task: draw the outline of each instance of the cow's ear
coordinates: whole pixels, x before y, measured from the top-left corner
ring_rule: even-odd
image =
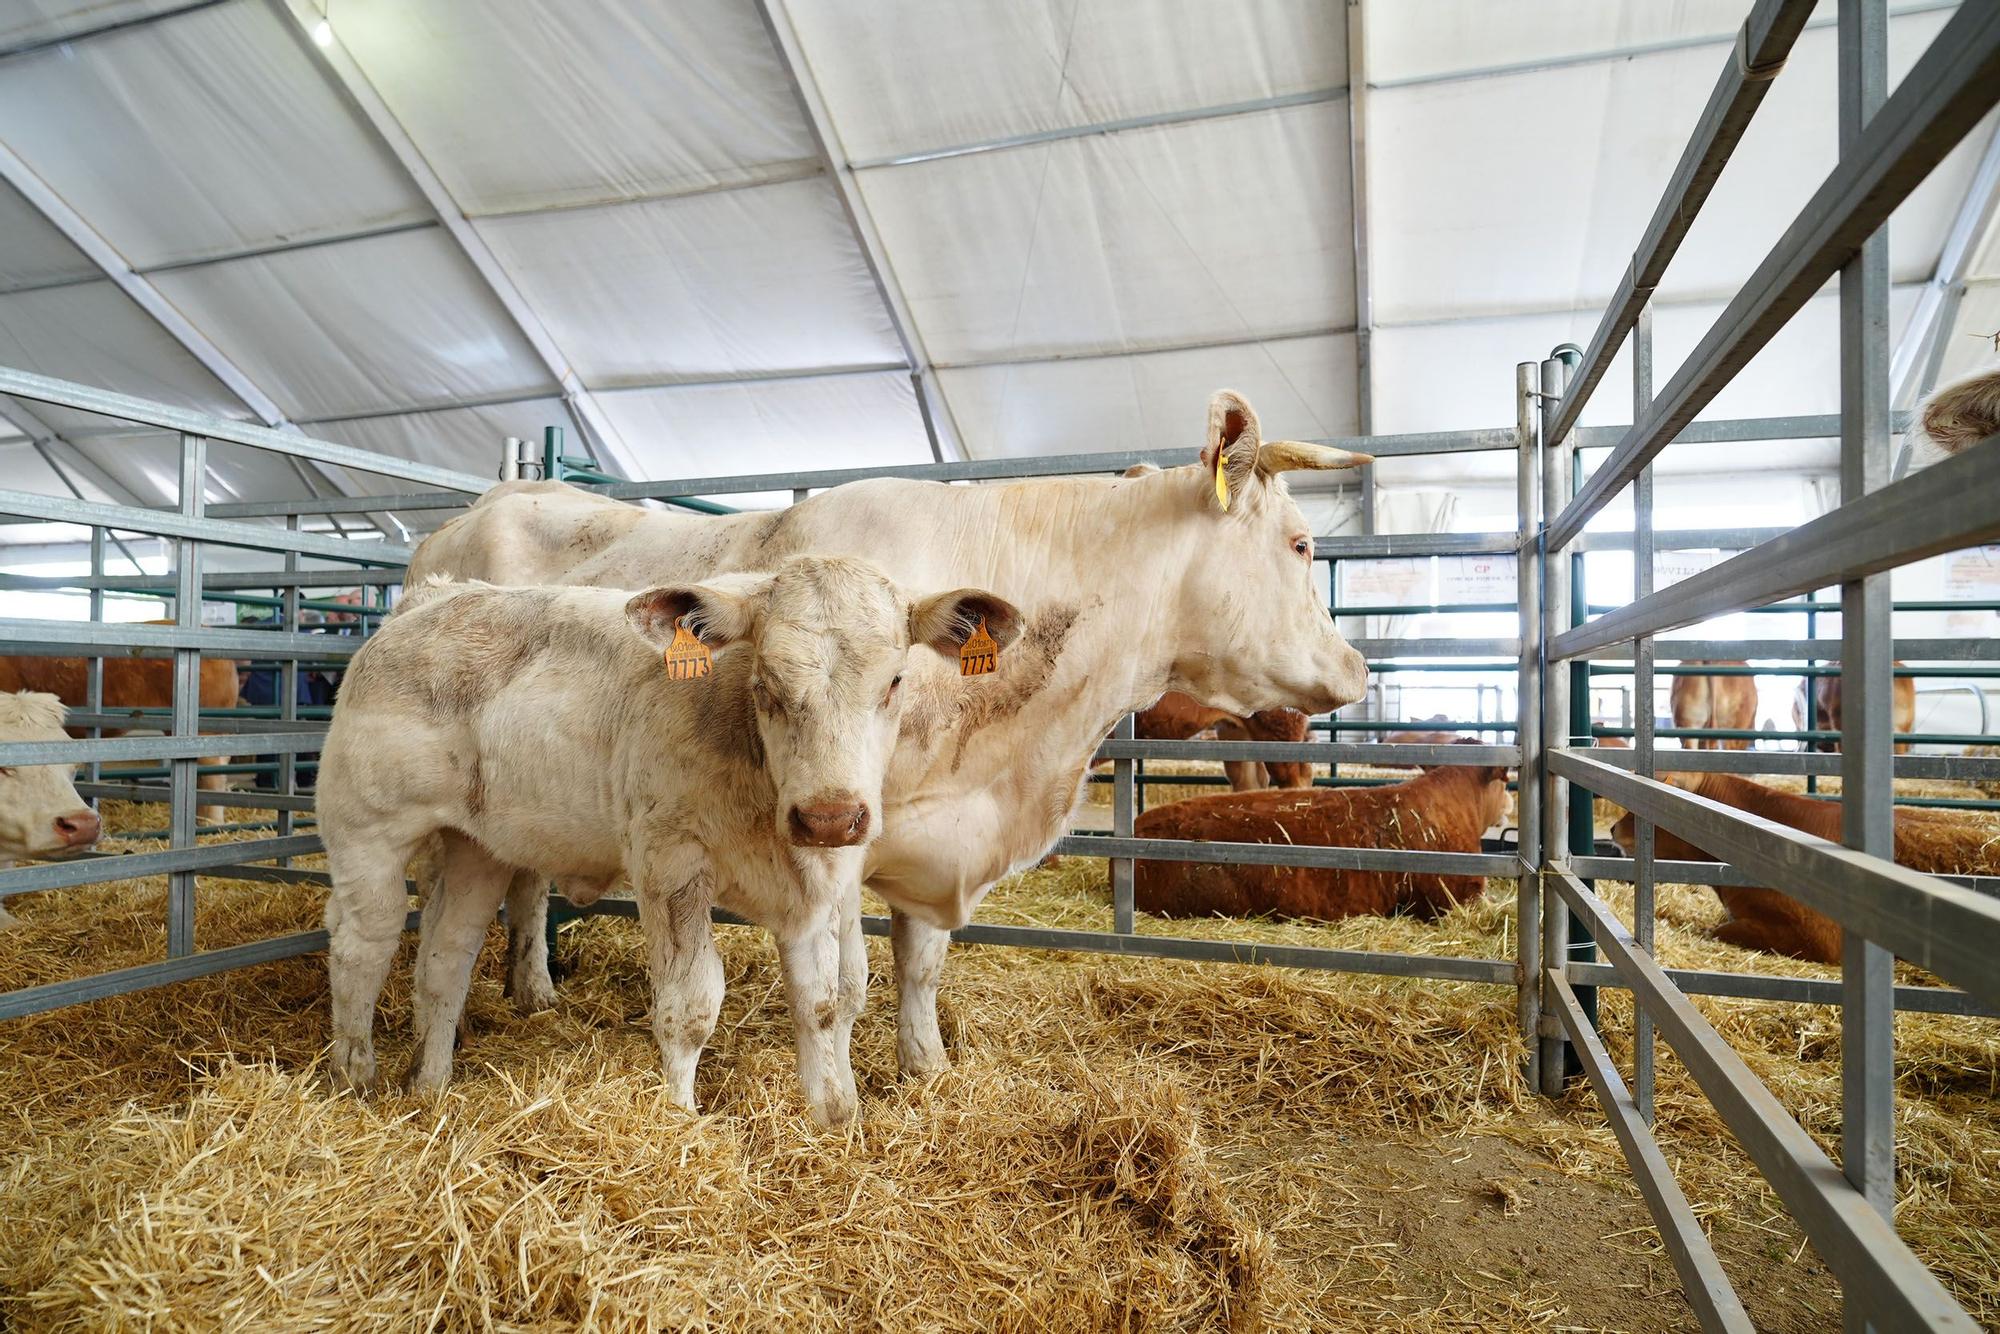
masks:
[[[1149,462],[1140,462],[1130,466],[1120,475],[1124,478],[1130,479],[1158,473],[1162,470],[1156,465]]]
[[[1022,615],[1014,604],[986,590],[964,588],[917,600],[910,612],[910,642],[926,644],[947,657],[954,657],[983,621],[987,632],[1002,651],[1017,639],[1022,629]]]
[[[1210,399],[1206,442],[1201,455],[1202,468],[1213,478],[1218,473],[1218,465],[1227,485],[1211,485],[1218,506],[1227,508],[1231,498],[1244,492],[1255,472],[1262,437],[1255,412],[1241,395],[1231,390],[1217,390]]]
[[[708,648],[716,650],[749,637],[763,600],[753,591],[704,585],[672,585],[647,589],[632,596],[625,605],[626,616],[636,632],[656,648],[663,649],[673,641],[676,622],[680,621]]]

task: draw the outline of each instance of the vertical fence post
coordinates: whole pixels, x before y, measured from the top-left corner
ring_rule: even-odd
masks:
[[[1114,932],[1121,934],[1133,933],[1135,927],[1134,888],[1135,862],[1132,858],[1119,857],[1109,860],[1113,900]],[[1134,837],[1135,811],[1134,762],[1128,758],[1120,758],[1113,761],[1113,836],[1119,838]],[[1129,740],[1135,736],[1135,715],[1127,713],[1115,726],[1113,737]]]
[[[1541,780],[1541,889],[1542,958],[1545,969],[1559,967],[1568,957],[1570,915],[1556,891],[1547,867],[1567,844],[1569,784],[1551,773],[1546,757],[1555,750],[1566,748],[1566,739],[1555,732],[1568,727],[1571,674],[1546,654],[1554,620],[1565,616],[1570,603],[1570,568],[1565,553],[1548,544],[1547,524],[1571,489],[1563,478],[1568,455],[1563,442],[1546,438],[1567,379],[1563,362],[1552,358],[1540,363],[1541,387],[1542,540],[1541,697],[1543,724]],[[1539,1083],[1544,1095],[1559,1097],[1563,1090],[1568,1043],[1555,1019],[1557,998],[1544,993],[1540,1026]]]
[[[1635,773],[1652,778],[1655,765],[1655,642],[1651,635],[1641,635],[1634,640],[1633,714]],[[1634,936],[1640,948],[1651,954],[1655,944],[1655,827],[1635,814]],[[1653,467],[1649,462],[1635,480],[1633,542],[1634,601],[1650,596],[1654,588]],[[1634,1100],[1640,1117],[1650,1125],[1654,1117],[1655,1069],[1655,1039],[1652,1015],[1643,1003],[1634,1003]],[[1633,386],[1633,421],[1641,421],[1651,405],[1653,390],[1653,315],[1650,302],[1641,306],[1632,334]]]
[[[91,622],[100,623],[104,620],[105,596],[101,583],[105,570],[105,530],[100,526],[93,526],[90,531],[90,570],[92,582],[89,594],[89,614]],[[86,709],[93,714],[101,714],[104,706],[103,693],[104,660],[101,651],[89,658],[87,666]],[[93,784],[101,782],[101,763],[94,761],[88,765],[87,780]],[[101,738],[103,733],[101,726],[94,725],[89,730],[90,737]],[[96,806],[99,799],[93,797],[91,805]],[[133,574],[144,573],[135,566]]]
[[[300,668],[297,658],[289,656],[282,661],[279,672],[279,717],[284,723],[295,720]],[[281,602],[278,631],[283,634],[299,633],[299,585],[294,581],[279,591]],[[289,751],[278,757],[278,780],[274,786],[279,793],[288,798],[297,793],[297,754]],[[293,811],[282,809],[277,813],[277,832],[280,837],[290,836],[294,832],[295,818]],[[284,568],[287,573],[295,573],[300,569],[298,553],[286,552]],[[287,516],[286,522],[288,531],[298,531],[302,525],[301,516],[295,513]],[[281,859],[280,865],[290,866],[290,857]]]
[[[1892,623],[1889,573],[1842,585],[1842,777],[1843,841],[1850,847],[1882,858],[1893,856]],[[1892,1216],[1895,1178],[1893,1110],[1893,959],[1889,951],[1848,930],[1843,939],[1842,1069],[1843,1081],[1842,1162],[1846,1177],[1884,1216]],[[1886,227],[1875,232],[1842,270],[1840,283],[1842,432],[1841,503],[1851,504],[1888,483],[1890,463],[1888,332],[1889,256]],[[1838,28],[1840,146],[1850,153],[1887,96],[1887,0],[1840,0]],[[1848,1330],[1868,1329],[1868,1311],[1850,1295],[1843,1320]]]
[[[200,651],[192,647],[173,650],[172,733],[178,738],[198,735],[200,713]],[[192,756],[170,760],[170,847],[176,849],[195,846],[197,778],[200,760]],[[202,589],[202,547],[196,539],[182,538],[176,541],[175,621],[180,628],[198,628],[201,623]],[[186,870],[169,875],[168,914],[168,956],[177,958],[194,952],[196,873]],[[204,510],[204,485],[207,439],[197,435],[180,435],[179,509],[182,516],[199,520]]]
[[[1520,761],[1517,771],[1517,825],[1519,876],[1517,883],[1517,1018],[1526,1053],[1528,1086],[1540,1087],[1541,954],[1540,895],[1540,771],[1542,767],[1540,715],[1540,581],[1538,487],[1537,364],[1529,362],[1517,364],[1517,607],[1520,641],[1517,683],[1516,719]]]

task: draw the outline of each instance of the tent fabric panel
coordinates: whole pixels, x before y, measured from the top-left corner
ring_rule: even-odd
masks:
[[[823,177],[738,191],[538,216],[487,220],[478,226],[580,374],[595,387],[657,381],[665,376],[728,377],[732,374],[902,363],[904,355],[835,191]]]
[[[973,364],[1011,357],[1136,351],[1171,343],[1292,334],[1352,326],[1355,311],[1344,101],[1094,137],[861,173],[858,177],[932,361],[942,366]]]
[[[1371,110],[1372,253],[1377,320],[1387,324],[1603,304],[1621,280],[1709,91],[1719,56],[1706,46],[1609,64],[1582,65],[1472,81],[1377,91]],[[1662,299],[1727,296],[1737,291],[1834,166],[1834,32],[1817,28],[1805,33],[1665,276]],[[1904,203],[1889,227],[1895,281],[1929,278],[1951,217],[1986,139],[1976,132]],[[1947,16],[1929,11],[1893,21],[1891,74],[1900,78]]]
[[[565,431],[565,452],[578,458],[587,452],[577,425],[561,398],[552,396],[513,403],[323,423],[306,428],[313,436],[404,459],[451,468],[481,476],[497,477],[505,438],[512,436],[541,442],[545,426],[559,426]],[[342,468],[339,475],[356,493],[388,495],[433,489],[398,479]],[[411,527],[437,527],[454,515],[455,511],[411,511],[398,516]]]
[[[13,60],[0,73],[0,136],[135,267],[333,235],[430,216],[393,159],[371,137],[274,13],[263,4],[229,3]]]
[[[1187,4],[1169,0],[1048,0],[1037,4],[941,5],[923,0],[883,0],[861,5],[838,0],[795,0],[787,6],[850,161],[856,162],[1008,137],[1345,86],[1345,9],[1319,0],[1236,0],[1228,4]]]
[[[1169,451],[1163,462],[1191,461],[1204,442],[1209,396],[1218,388],[1241,392],[1257,411],[1266,438],[1311,438],[1352,434],[1356,430],[1354,337],[1332,335],[1152,354],[946,370],[939,375],[970,454],[982,458],[1154,449]]]
[[[99,276],[101,270],[8,184],[0,181],[0,293],[25,287]]]
[[[188,0],[10,0],[9,5],[0,8],[0,49],[14,48],[32,43],[54,41],[106,25],[140,19],[184,4]]]
[[[695,385],[601,392],[596,399],[650,479],[661,479],[926,463],[932,458],[907,371],[720,385]],[[723,503],[742,508],[789,503],[790,493],[716,497]]]
[[[1524,22],[1520,8],[1484,0],[1398,0],[1369,6],[1367,16],[1369,70],[1373,81],[1392,82],[1535,61],[1555,60],[1616,51],[1663,41],[1711,38],[1718,44],[1710,62],[1716,68],[1745,17],[1745,0],[1679,0],[1671,5],[1652,0],[1539,0],[1533,22]]]
[[[551,5],[542,0],[342,0],[332,21],[336,33],[468,213],[576,206],[761,180],[772,164],[819,161],[782,66],[751,5],[733,0],[662,4],[654,0],[605,0],[589,5]]]
[[[162,291],[294,419],[311,419],[392,408],[434,405],[548,387],[550,376],[466,259],[443,234],[432,228],[161,273],[156,280]]]
[[[117,390],[223,416],[241,418],[246,415],[243,404],[108,280],[0,295],[0,365]],[[30,405],[36,415],[59,431],[67,423],[93,419],[51,405]]]

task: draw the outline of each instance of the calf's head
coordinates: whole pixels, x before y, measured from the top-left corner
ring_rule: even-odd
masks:
[[[912,650],[920,645],[956,663],[959,650],[981,625],[1002,650],[1020,634],[1021,615],[1011,603],[985,590],[963,589],[912,599],[872,564],[849,558],[805,556],[790,559],[768,574],[728,576],[705,583],[654,588],[633,596],[626,613],[639,634],[658,647],[670,644],[678,621],[710,648],[744,655],[741,665],[717,665],[717,673],[743,671],[764,765],[776,792],[777,834],[800,847],[847,847],[867,843],[879,831],[883,778],[896,741],[904,697],[901,681]],[[688,689],[709,688],[697,680]]]
[[[1366,661],[1341,636],[1315,585],[1312,532],[1282,478],[1283,472],[1352,468],[1372,461],[1370,456],[1308,443],[1262,440],[1257,417],[1240,394],[1218,391],[1210,402],[1207,441],[1198,468],[1173,470],[1161,482],[1181,487],[1177,498],[1184,521],[1198,525],[1195,556],[1183,563],[1175,612],[1179,649],[1171,684],[1214,706],[1243,714],[1283,706],[1321,713],[1360,699],[1366,688]]]
[[[0,862],[21,858],[58,856],[83,850],[97,841],[101,829],[98,814],[83,803],[73,784],[74,765],[66,764],[0,767]],[[53,694],[22,692],[0,695],[0,742],[66,741],[63,728],[64,706]]]

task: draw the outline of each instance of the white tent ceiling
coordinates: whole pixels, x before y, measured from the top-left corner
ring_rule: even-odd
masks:
[[[1031,0],[1027,2],[768,0],[794,45],[774,42],[756,0],[482,0],[17,0],[0,8],[0,165],[22,190],[0,185],[0,362],[481,473],[493,471],[499,439],[559,424],[619,470],[652,477],[927,461],[931,455],[905,342],[935,369],[942,448],[974,458],[1194,445],[1214,386],[1243,389],[1278,434],[1327,437],[1358,430],[1356,256],[1345,6],[1325,0]],[[1515,363],[1590,336],[1729,51],[1750,0],[1373,0],[1365,7],[1372,424],[1380,433],[1507,424]],[[1835,162],[1832,4],[1805,34],[1659,292],[1657,363],[1664,383]],[[59,492],[62,483],[18,437],[53,431],[90,492],[159,503],[172,483],[171,441],[77,413],[0,414],[5,484]],[[1710,409],[1710,417],[1834,411],[1837,316],[1829,294],[1814,302]],[[1994,130],[1989,120],[1903,205],[1890,225],[1897,335],[1934,271]],[[2000,233],[1977,243],[1942,361],[1947,376],[1983,356],[1973,332],[2000,329]],[[1829,468],[1826,442],[1777,442],[1727,451],[1671,450],[1664,470]],[[219,452],[216,498],[298,496],[306,483],[283,461]],[[1955,8],[1935,0],[1894,0],[1891,77],[1899,79]],[[1463,484],[1512,469],[1502,457],[1385,462],[1383,486]],[[1625,379],[1614,369],[1585,422],[1626,420]],[[821,106],[830,150],[853,185],[829,172],[807,106]],[[357,492],[402,488],[357,475],[333,480]],[[174,317],[161,320],[127,294],[138,286]],[[308,31],[324,15],[335,44],[321,51]]]

